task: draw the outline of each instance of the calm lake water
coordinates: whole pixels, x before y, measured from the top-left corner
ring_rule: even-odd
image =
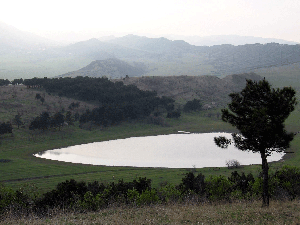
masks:
[[[227,149],[221,149],[215,145],[213,138],[221,135],[229,138],[232,136],[227,133],[193,133],[189,134],[183,133],[178,134],[164,135],[155,136],[137,137],[99,142],[73,146],[65,148],[50,150],[36,154],[34,156],[48,159],[76,163],[112,166],[154,167],[185,168],[222,167],[226,167],[226,161],[234,159],[239,161],[241,165],[261,164],[260,153],[245,152],[239,150],[232,145]],[[268,157],[268,162],[281,160],[283,153],[275,153]]]

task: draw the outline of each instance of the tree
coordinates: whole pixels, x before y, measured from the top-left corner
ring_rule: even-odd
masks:
[[[168,111],[166,112],[170,112],[174,111],[175,106],[174,105],[175,100],[170,97],[162,96],[160,100],[160,105],[161,105]]]
[[[10,122],[3,122],[1,123],[0,121],[0,135],[7,133],[12,133],[12,126]]]
[[[202,105],[199,99],[193,99],[192,101],[188,101],[184,106],[183,110],[186,112],[201,110],[202,109]]]
[[[71,111],[67,111],[66,113],[65,120],[68,124],[69,125],[73,125],[74,120],[72,115]]]
[[[41,97],[40,100],[42,102],[42,106],[45,100],[44,97]]]
[[[6,86],[11,83],[10,82],[8,79],[4,80],[5,79],[0,79],[0,86]]]
[[[48,112],[43,112],[40,116],[36,117],[30,124],[29,129],[31,130],[40,129],[38,130],[43,130],[43,131],[49,128],[49,127],[51,123],[50,116]]]
[[[181,115],[181,113],[178,109],[177,111],[168,112],[166,117],[169,118],[174,118],[178,119]]]
[[[60,112],[58,112],[54,114],[50,119],[50,121],[51,127],[55,127],[54,128],[58,127],[60,131],[61,128],[64,124],[65,119],[63,114]]]
[[[21,78],[19,79],[15,79],[11,82],[13,86],[14,85],[18,85],[23,84],[23,79]]]
[[[22,115],[18,114],[14,116],[16,117],[13,119],[14,123],[18,126],[18,130],[20,126],[24,124],[21,119],[21,116]]]
[[[41,99],[41,97],[40,93],[36,93],[35,99],[37,100]]]
[[[233,133],[232,136],[233,141],[224,137],[215,137],[215,142],[219,147],[226,148],[232,143],[239,149],[245,151],[259,152],[262,159],[263,191],[262,195],[263,201],[263,206],[269,206],[268,179],[268,166],[267,157],[273,152],[282,152],[289,147],[289,143],[292,141],[295,134],[285,131],[284,122],[292,111],[293,111],[297,102],[295,96],[296,92],[290,87],[285,87],[281,89],[277,88],[278,89],[271,88],[270,84],[264,79],[258,82],[255,82],[251,80],[247,80],[246,87],[239,93],[233,93],[229,95],[231,98],[231,103],[227,104],[229,109],[222,109],[222,120],[229,123],[238,129],[240,133]]]

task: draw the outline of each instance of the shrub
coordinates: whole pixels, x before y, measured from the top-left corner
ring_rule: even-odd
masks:
[[[204,182],[205,176],[200,173],[195,177],[194,173],[190,172],[186,174],[186,176],[182,179],[182,183],[179,185],[179,189],[184,193],[186,193],[190,191],[193,191],[198,194],[203,194],[205,191],[205,180]]]
[[[289,166],[285,166],[280,169],[280,170],[275,172],[274,177],[277,180],[279,189],[283,189],[288,195],[287,197],[291,199],[293,199],[300,195],[300,169],[296,167]]]
[[[84,199],[81,201],[80,201],[78,205],[85,209],[90,210],[96,211],[97,210],[104,205],[105,205],[103,198],[101,194],[97,194],[95,197],[92,193],[93,192],[87,191],[84,196]]]
[[[140,193],[141,193],[146,190],[151,190],[151,179],[147,179],[146,177],[143,178],[139,177],[138,180],[133,180],[133,187]]]
[[[158,190],[158,194],[161,201],[163,202],[178,201],[181,197],[181,191],[174,186],[170,184],[168,184],[163,187],[162,187]]]
[[[29,197],[20,190],[15,191],[10,188],[6,187],[0,186],[0,211],[2,214],[4,210],[7,209],[12,208],[16,211],[20,210],[21,209],[28,208],[30,204],[30,200]]]
[[[181,115],[181,112],[179,111],[171,111],[173,112],[168,112],[167,114],[167,118],[174,118],[178,119]]]
[[[138,199],[138,205],[146,205],[160,202],[159,199],[159,197],[157,193],[156,189],[147,190],[149,189],[145,190],[140,194],[140,195]]]
[[[255,180],[252,174],[251,173],[246,176],[243,171],[242,174],[243,175],[239,175],[237,171],[233,171],[235,172],[232,172],[230,177],[228,177],[228,179],[233,185],[233,189],[239,191],[241,191],[241,194],[244,195],[248,192],[251,192],[252,184],[253,184]]]
[[[151,115],[147,117],[147,123],[149,124],[160,125],[164,127],[167,126],[167,123],[166,123],[164,118],[160,116]]]
[[[222,176],[211,176],[207,179],[206,184],[206,192],[208,195],[209,199],[214,200],[221,200],[225,199],[228,200],[231,194],[233,185],[226,177]]]
[[[77,202],[79,200],[83,200],[84,196],[84,195],[87,191],[87,187],[85,182],[78,182],[73,179],[69,180],[66,180],[66,182],[59,183],[55,189],[51,191],[44,194],[43,197],[37,200],[36,203],[37,208],[41,208],[54,207],[60,206],[69,207],[74,206]]]
[[[231,167],[232,168],[237,168],[241,167],[240,162],[239,164],[238,160],[232,159],[233,160],[228,160],[227,159],[226,164],[230,170]]]
[[[184,106],[183,108],[184,112],[187,112],[200,110],[202,109],[202,105],[199,99],[193,99],[192,101],[188,101]]]
[[[260,196],[262,195],[263,189],[263,179],[261,173],[258,178],[256,178],[252,185],[252,187],[251,192],[254,194],[252,195]],[[275,197],[278,189],[278,180],[273,176],[269,176],[268,183],[268,192],[270,196],[271,197]]]
[[[134,187],[132,190],[128,190],[127,192],[128,200],[132,203],[134,203],[138,205],[147,205],[152,203],[156,203],[160,202],[158,194],[156,190],[157,189],[145,190],[141,193],[139,193]]]

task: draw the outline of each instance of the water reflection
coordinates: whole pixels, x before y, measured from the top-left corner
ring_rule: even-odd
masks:
[[[161,135],[157,136],[139,137],[135,137],[80,145],[59,149],[49,150],[34,156],[48,159],[76,163],[97,165],[118,166],[151,167],[186,168],[221,167],[226,166],[226,161],[234,159],[238,160],[242,165],[257,164],[261,164],[260,153],[244,152],[239,150],[232,145],[227,149],[218,148],[214,143],[213,138],[220,135],[230,138],[232,136],[227,133],[220,133],[188,134],[182,131],[181,134]],[[275,153],[268,157],[268,162],[281,160],[283,155],[282,153]]]

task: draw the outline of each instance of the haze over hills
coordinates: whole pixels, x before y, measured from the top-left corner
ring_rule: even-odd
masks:
[[[105,76],[113,78],[126,75],[133,76],[157,76],[188,75],[192,76],[207,75],[211,75],[222,77],[231,74],[251,72],[258,68],[263,68],[281,65],[288,65],[296,62],[300,62],[300,45],[293,45],[273,43],[263,44],[254,44],[240,45],[236,46],[227,44],[210,46],[196,46],[182,40],[170,40],[166,38],[151,38],[134,35],[128,35],[116,38],[112,37],[106,37],[104,42],[96,38],[64,46],[53,46],[55,43],[43,38],[38,37],[4,24],[0,24],[1,33],[0,34],[0,78],[5,79],[41,77],[72,76],[72,71],[79,71],[78,74],[94,76]],[[117,59],[112,61],[107,59]],[[119,71],[124,69],[123,73]]]
[[[43,49],[43,48],[51,46],[57,44],[56,42],[39,36],[31,33],[22,31],[14,27],[1,22],[0,23],[0,53],[11,53],[12,51],[33,50]]]
[[[67,47],[68,49],[72,49],[72,54],[83,54],[95,60],[99,59],[104,60],[105,56],[112,56],[123,61],[114,61],[114,68],[120,68],[124,67],[124,62],[136,65],[137,61],[144,70],[139,73],[128,73],[126,69],[123,74],[113,69],[109,71],[110,66],[105,66],[105,60],[98,64],[97,68],[90,66],[84,69],[73,73],[69,73],[61,76],[75,76],[75,74],[79,74],[88,76],[92,75],[96,77],[104,75],[111,78],[115,78],[119,76],[125,77],[125,75],[134,76],[153,76],[188,75],[192,76],[199,75],[213,75],[221,77],[232,74],[236,74],[252,72],[260,68],[293,64],[300,61],[300,45],[285,45],[276,43],[260,44],[254,44],[235,46],[231,45],[201,46],[194,46],[182,41],[172,41],[165,38],[150,38],[133,35],[128,35],[123,37],[110,40],[106,44],[95,39],[74,44]],[[87,68],[92,70],[88,71]]]
[[[201,36],[189,36],[167,35],[166,37],[172,40],[176,39],[180,39],[184,40],[190,44],[192,45],[201,46],[209,46],[227,44],[235,45],[235,46],[239,45],[254,44],[258,43],[263,44],[272,43],[287,44],[291,45],[300,44],[297,42],[289,41],[281,39],[269,38],[255,37],[251,36],[229,35],[216,35],[200,37]]]

